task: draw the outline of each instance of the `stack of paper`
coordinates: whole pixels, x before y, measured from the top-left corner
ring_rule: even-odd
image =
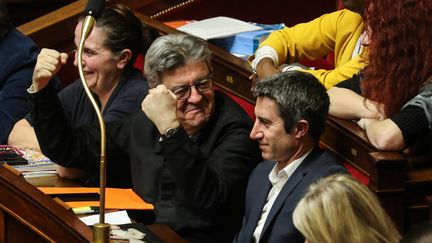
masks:
[[[241,55],[252,55],[258,47],[259,45],[271,32],[267,30],[259,30],[257,31],[253,31],[241,33],[228,37],[209,40],[209,42],[223,48],[228,51],[234,54]]]
[[[189,23],[178,28],[179,30],[206,40],[217,38],[227,37],[232,36],[239,33],[250,31],[254,31],[262,29],[261,27],[239,20],[227,17],[220,16],[222,17],[217,17],[206,19],[199,21]]]
[[[178,30],[197,36],[209,41],[211,43],[223,48],[233,54],[242,57],[246,57],[253,54],[256,50],[261,42],[268,37],[268,36],[272,31],[282,29],[285,24],[278,24],[268,25],[252,23],[248,23],[243,21],[227,17],[216,17],[189,23],[178,28]]]
[[[113,225],[117,225],[128,224],[132,222],[127,213],[125,210],[121,210],[123,211],[109,212],[111,213],[105,213],[105,223],[107,223]],[[80,220],[85,223],[85,224],[90,226],[99,223],[99,214],[95,214],[95,215],[86,216],[84,217],[80,217]]]
[[[40,152],[32,149],[25,149],[19,148],[23,155],[22,156],[29,161],[27,165],[14,166],[15,169],[22,172],[25,177],[34,177],[45,176],[51,174],[56,174],[56,164],[54,163]]]
[[[253,24],[262,28],[261,30],[244,32],[229,37],[213,39],[208,41],[225,49],[231,53],[238,56],[243,57],[247,57],[254,54],[261,42],[265,40],[273,31],[281,29],[286,26],[283,24],[275,24],[269,25],[253,23]]]

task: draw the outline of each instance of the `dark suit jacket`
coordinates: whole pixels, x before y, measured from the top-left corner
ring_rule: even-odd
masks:
[[[335,173],[347,173],[344,167],[338,163],[336,158],[328,153],[318,149],[314,149],[303,161],[288,180],[275,201],[269,213],[262,231],[260,242],[271,243],[303,243],[304,239],[300,232],[293,226],[292,214],[297,204],[307,190],[308,186],[319,178]],[[257,166],[257,167],[252,173],[250,177],[246,193],[246,200],[245,215],[243,219],[243,225],[234,242],[239,243],[248,243],[253,242],[253,234],[261,216],[262,209],[265,204],[268,194],[271,188],[271,183],[268,178],[269,173],[275,165],[275,161],[265,161]]]
[[[6,144],[8,136],[12,129],[14,124],[28,113],[30,109],[27,99],[27,94],[26,90],[31,82],[34,68],[39,50],[33,40],[23,34],[14,28],[11,28],[4,39],[0,39],[0,124],[0,144]]]
[[[248,137],[253,123],[243,110],[228,97],[220,92],[215,92],[215,110],[211,118],[198,134],[189,137],[182,128],[173,136],[159,143],[160,135],[153,123],[141,111],[131,117],[118,121],[106,124],[107,148],[107,165],[108,183],[122,181],[121,176],[126,169],[132,182],[134,191],[145,200],[153,204],[156,223],[166,224],[190,242],[231,242],[241,225],[241,221],[244,210],[244,197],[249,175],[261,158],[257,144]],[[62,114],[62,109],[55,93],[49,86],[32,95],[34,108],[32,113],[35,123],[35,128],[43,153],[54,161],[61,161],[63,166],[73,167],[89,171],[97,171],[99,166],[100,135],[98,125],[86,126],[75,129],[67,125],[67,120]]]

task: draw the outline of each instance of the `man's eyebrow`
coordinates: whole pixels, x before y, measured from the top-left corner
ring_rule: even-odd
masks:
[[[196,79],[193,83],[200,81],[207,80],[205,79],[210,79],[212,76],[210,73],[208,74],[207,75]]]
[[[263,117],[261,117],[257,116],[257,118],[261,123],[266,124],[271,124],[272,122],[270,120]]]
[[[210,73],[206,75],[198,78],[191,83],[194,83],[199,82],[204,80],[212,78],[212,73],[211,75]],[[181,88],[186,86],[190,86],[186,84],[182,84],[180,85],[176,85],[172,88],[174,89]]]

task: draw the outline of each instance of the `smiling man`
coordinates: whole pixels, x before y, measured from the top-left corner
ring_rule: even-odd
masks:
[[[338,172],[346,172],[343,166],[339,165],[336,158],[321,150],[318,144],[319,138],[324,129],[329,107],[329,98],[323,85],[312,75],[304,72],[296,71],[290,71],[277,74],[264,81],[258,83],[254,91],[257,98],[255,109],[256,121],[250,134],[251,138],[258,141],[263,157],[266,161],[258,165],[251,175],[246,194],[246,201],[245,214],[242,227],[234,242],[239,243],[261,242],[272,243],[303,243],[304,239],[300,233],[293,225],[292,214],[298,202],[303,196],[310,184],[320,178]]]
[[[183,237],[190,242],[230,242],[241,225],[244,203],[244,194],[249,175],[255,166],[261,159],[257,144],[248,137],[252,122],[245,112],[227,96],[212,89],[211,54],[205,41],[188,35],[166,35],[153,42],[145,57],[145,72],[152,88],[142,103],[142,112],[121,121],[106,124],[107,134],[108,183],[111,176],[129,167],[134,191],[146,201],[154,205],[155,223],[167,224]],[[37,92],[32,94],[34,105],[35,128],[43,153],[55,161],[62,161],[61,165],[91,171],[97,171],[99,166],[99,129],[97,124],[73,129],[67,124],[55,95],[50,86],[41,86],[34,83]]]

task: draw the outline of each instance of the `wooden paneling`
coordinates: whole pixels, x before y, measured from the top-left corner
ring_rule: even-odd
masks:
[[[2,0],[6,4],[12,23],[17,26],[23,24],[39,17],[57,9],[63,6],[67,5],[71,3],[76,0]]]

